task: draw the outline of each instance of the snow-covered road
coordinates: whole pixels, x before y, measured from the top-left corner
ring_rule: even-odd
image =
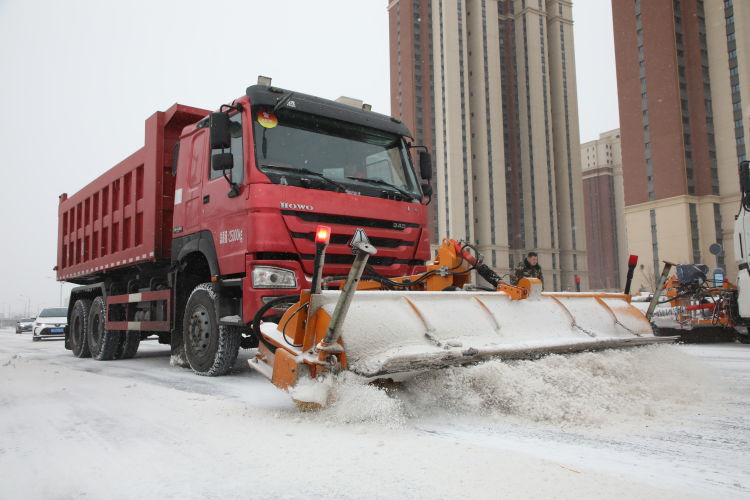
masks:
[[[387,393],[348,377],[337,384],[338,400],[329,409],[315,413],[300,413],[286,395],[246,367],[242,358],[231,376],[206,379],[169,365],[169,348],[147,340],[133,360],[106,362],[74,358],[58,340],[32,343],[29,335],[0,329],[0,498],[305,498],[390,498],[521,497],[525,498],[750,497],[750,345],[733,344],[668,346],[631,351],[554,356],[535,362],[487,363],[476,367],[453,369],[412,381]]]

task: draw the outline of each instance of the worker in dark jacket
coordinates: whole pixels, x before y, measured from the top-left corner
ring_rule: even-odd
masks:
[[[535,252],[529,252],[522,263],[516,267],[511,278],[511,284],[518,285],[519,280],[524,277],[529,278],[537,278],[543,282],[543,276],[541,268],[538,263],[538,254]]]

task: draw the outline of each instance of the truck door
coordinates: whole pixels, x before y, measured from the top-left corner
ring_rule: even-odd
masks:
[[[227,177],[238,186],[239,194],[231,195],[232,187],[221,171],[213,170],[211,161],[208,167],[208,171],[204,173],[204,183],[201,199],[203,213],[201,230],[211,231],[222,275],[245,272],[245,256],[247,245],[246,202],[248,190],[243,184],[245,173],[244,153],[242,127],[242,112],[237,112],[230,117],[231,127],[231,146],[229,151],[218,149],[211,151],[211,158],[220,153],[232,152],[233,158],[233,169],[226,172]]]
[[[202,213],[201,197],[203,185],[203,177],[208,161],[208,129],[202,129],[191,135],[181,140],[175,188],[175,201],[173,225],[173,237],[179,237],[199,232]]]

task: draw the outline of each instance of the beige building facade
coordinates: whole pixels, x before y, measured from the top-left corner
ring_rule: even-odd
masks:
[[[575,290],[575,278],[580,277],[582,289],[588,289],[585,224],[582,190],[571,2],[564,0],[395,0],[390,2],[392,115],[402,118],[416,134],[416,141],[429,146],[433,152],[435,179],[433,242],[445,236],[475,242],[489,264],[502,274],[509,273],[528,251],[537,251],[544,271],[546,290]]]
[[[630,252],[640,256],[641,269],[636,276],[635,288],[651,289],[664,260],[679,263],[701,263],[725,269],[729,280],[736,280],[737,267],[734,261],[732,238],[734,217],[739,208],[738,163],[746,158],[746,139],[750,139],[748,118],[750,101],[750,2],[743,0],[636,0],[628,2],[613,1],[613,10],[623,151],[623,164],[625,191],[625,218]],[[715,257],[708,248],[716,242],[723,244],[724,253]]]
[[[627,271],[628,249],[626,227],[624,215],[624,193],[620,131],[616,129],[601,134],[597,140],[590,141],[581,145],[581,162],[584,204],[587,230],[587,239],[588,265],[591,290],[619,291],[624,287]]]

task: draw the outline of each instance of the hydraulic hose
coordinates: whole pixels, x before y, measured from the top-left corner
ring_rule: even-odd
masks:
[[[482,264],[476,267],[477,273],[494,287],[497,288],[500,283],[502,282],[502,278],[495,272],[485,264]]]
[[[468,248],[472,249],[475,253],[479,253],[473,245],[466,243],[460,247],[458,253],[460,260],[456,266],[444,270],[436,269],[424,272],[412,281],[406,282],[400,282],[392,280],[381,274],[371,266],[367,266],[366,271],[363,275],[363,279],[375,281],[381,284],[388,289],[409,289],[421,283],[431,276],[445,272],[449,275],[464,274],[476,269],[479,273],[479,268],[477,265],[477,258],[470,256],[472,258],[467,259],[464,250]],[[503,280],[487,266],[482,266],[486,269],[485,273],[489,271],[488,276],[494,276],[498,283]],[[337,281],[347,279],[344,274],[339,276],[330,276],[325,279],[328,281]],[[455,271],[463,265],[464,261],[468,261],[471,266],[467,269],[460,271]],[[495,287],[498,285],[493,283]]]
[[[252,320],[248,325],[252,333],[259,342],[263,343],[266,348],[274,354],[276,347],[267,341],[263,336],[260,330],[260,324],[265,313],[277,305],[282,303],[295,302],[299,301],[300,297],[299,295],[291,295],[287,296],[280,296],[269,301],[259,308]],[[243,338],[241,344],[243,348],[250,348],[248,344],[252,343],[252,338]]]

